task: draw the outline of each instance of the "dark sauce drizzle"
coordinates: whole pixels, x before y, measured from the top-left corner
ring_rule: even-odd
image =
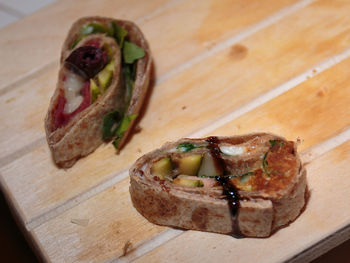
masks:
[[[220,183],[223,188],[223,193],[228,200],[229,205],[231,213],[233,220],[233,236],[238,237],[242,237],[242,236],[239,230],[238,223],[239,198],[240,200],[239,195],[236,187],[232,184],[230,179],[227,177],[216,176],[215,179]],[[220,150],[218,145],[220,142],[219,138],[214,136],[210,136],[206,140],[209,144],[208,148],[209,148],[215,162],[217,168],[223,169],[223,175],[227,174],[226,164],[224,160],[222,159]]]

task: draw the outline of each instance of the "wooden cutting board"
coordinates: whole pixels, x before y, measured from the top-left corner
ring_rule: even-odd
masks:
[[[0,58],[2,62],[0,92],[0,163],[1,187],[30,242],[43,260],[53,262],[108,262],[112,261],[163,262],[254,262],[308,261],[350,238],[350,116],[350,2],[346,0],[238,0],[234,1],[226,0],[163,0],[143,1],[139,0],[67,1],[62,0],[18,22],[0,30]],[[311,196],[305,211],[295,222],[266,239],[235,239],[230,236],[194,231],[185,231],[154,225],[145,220],[132,206],[128,190],[129,183],[128,168],[141,155],[169,141],[185,137],[244,134],[258,131],[266,131],[282,135],[291,140],[301,139],[300,151],[306,165]],[[77,18],[89,15],[100,15],[135,21],[143,31],[150,44],[155,62],[156,80],[139,123],[141,130],[133,135],[124,149],[117,155],[112,145],[104,145],[68,170],[58,169],[53,163],[45,138],[44,117],[57,80],[60,49],[70,26]]]

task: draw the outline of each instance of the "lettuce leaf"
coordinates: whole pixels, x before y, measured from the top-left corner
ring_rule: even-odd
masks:
[[[123,118],[119,124],[116,133],[116,138],[113,142],[114,147],[117,149],[118,149],[118,145],[125,132],[126,131],[127,131],[131,123],[131,121],[137,118],[137,114],[132,114],[134,115],[124,116]]]
[[[112,26],[114,33],[114,35],[113,35],[117,42],[121,50],[123,48],[124,40],[128,32],[127,30],[117,24],[118,23],[112,22]]]
[[[102,132],[102,136],[103,140],[107,140],[113,138],[117,132],[121,117],[119,112],[118,111],[114,111],[105,115],[103,121]]]
[[[131,64],[135,62],[136,60],[141,58],[144,57],[145,53],[145,51],[140,47],[128,41],[125,41],[124,44],[123,50],[123,54],[124,62],[128,64]]]

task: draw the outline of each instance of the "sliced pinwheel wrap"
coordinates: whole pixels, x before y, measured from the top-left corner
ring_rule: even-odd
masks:
[[[277,230],[295,220],[304,208],[307,198],[307,192],[306,172],[300,160],[296,147],[296,143],[275,135],[266,133],[256,133],[241,136],[223,137],[211,137],[200,139],[182,139],[176,142],[167,143],[159,149],[153,151],[139,158],[130,169],[130,193],[134,207],[146,218],[153,223],[180,228],[251,237],[268,237]]]
[[[60,167],[67,168],[72,166],[80,158],[89,154],[104,142],[113,140],[113,144],[118,150],[124,145],[136,119],[139,115],[148,89],[151,76],[152,61],[149,46],[140,29],[132,22],[100,17],[86,17],[80,19],[73,24],[64,43],[61,54],[60,67],[57,86],[51,99],[45,122],[47,140],[55,163]]]

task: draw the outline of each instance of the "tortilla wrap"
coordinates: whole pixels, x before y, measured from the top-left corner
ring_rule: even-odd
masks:
[[[89,154],[105,141],[102,138],[102,129],[103,119],[106,114],[116,110],[121,111],[125,111],[125,115],[139,115],[144,100],[148,89],[151,75],[151,66],[152,62],[150,50],[147,42],[139,28],[133,22],[100,17],[86,17],[80,19],[73,24],[63,45],[61,54],[59,75],[56,89],[51,99],[45,122],[46,135],[48,143],[52,153],[53,159],[59,167],[67,168],[73,166],[78,159]],[[89,106],[85,109],[77,114],[70,120],[68,124],[62,127],[55,127],[54,112],[57,109],[59,98],[62,93],[62,85],[64,74],[67,69],[64,64],[65,59],[75,50],[95,38],[110,42],[115,47],[116,51],[114,55],[115,66],[113,77],[107,91]],[[137,61],[134,85],[129,105],[127,105],[126,90],[121,69],[122,61],[122,55],[119,47],[115,39],[104,34],[99,33],[91,34],[82,39],[72,50],[71,48],[74,42],[78,38],[80,28],[87,23],[96,22],[108,26],[112,21],[124,28],[128,31],[127,37],[129,41],[142,48],[145,52],[145,56]],[[134,125],[135,119],[133,119],[125,132],[119,142],[118,149],[123,146]]]
[[[212,187],[190,187],[175,184],[168,180],[162,180],[152,174],[153,164],[165,157],[170,157],[174,159],[196,154],[205,154],[209,151],[208,138],[198,139],[182,139],[176,142],[167,143],[159,149],[150,152],[138,159],[130,169],[130,189],[131,199],[135,208],[148,220],[156,224],[180,228],[251,237],[268,237],[278,229],[287,225],[298,217],[305,205],[307,196],[306,171],[303,167],[296,149],[296,143],[287,141],[281,137],[266,133],[257,133],[240,136],[224,137],[216,137],[221,145],[243,147],[250,151],[232,156],[220,153],[222,159],[226,166],[226,173],[230,174],[245,173],[254,169],[260,169],[262,162],[270,148],[270,143],[277,142],[290,145],[292,154],[288,155],[292,162],[285,174],[275,178],[271,174],[271,185],[254,190],[241,189],[235,186],[239,199],[236,213],[232,213],[227,197],[223,192],[223,186],[219,184]],[[188,152],[181,152],[178,147],[183,144],[189,144],[200,145]]]

